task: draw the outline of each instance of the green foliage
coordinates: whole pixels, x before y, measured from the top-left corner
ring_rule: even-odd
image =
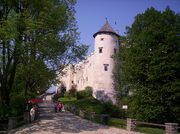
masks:
[[[28,92],[26,99],[27,100],[33,99],[37,97],[37,93],[35,92]]]
[[[112,103],[107,103],[101,104],[101,102],[100,102],[91,96],[92,97],[86,97],[81,99],[77,99],[74,97],[64,97],[57,99],[59,100],[65,104],[69,104],[69,105],[73,106],[75,105],[77,109],[77,111],[80,110],[85,110],[87,112],[95,112],[95,113],[100,115],[101,114],[108,114],[112,117],[121,118],[122,114],[122,112],[124,112],[121,108],[111,104]],[[126,114],[124,113],[123,113],[124,115]]]
[[[77,94],[77,99],[82,99],[87,97],[91,97],[92,95],[92,87],[88,86],[84,89],[86,90],[78,91]]]
[[[85,91],[88,97],[92,96],[93,91],[92,88],[93,87],[88,86],[86,88],[85,86]]]
[[[122,112],[126,113],[121,109],[121,108],[111,104],[112,103],[103,103],[101,108],[100,111],[101,114],[108,114],[112,117],[120,118],[122,116]]]
[[[5,1],[1,1],[0,6],[0,50],[0,77],[1,81],[0,86],[0,104],[5,104],[9,105],[11,91],[16,92],[23,91],[25,97],[28,97],[28,92],[34,92],[39,91],[41,94],[53,84],[57,83],[56,76],[57,69],[60,72],[64,67],[64,63],[75,62],[81,59],[83,59],[87,51],[87,46],[83,44],[79,43],[79,34],[77,31],[78,29],[76,24],[75,15],[75,8],[74,8],[76,1],[74,0],[48,0],[40,1],[34,0],[30,2],[25,0],[17,1]]]
[[[58,101],[66,103],[68,102],[72,102],[77,100],[77,98],[75,97],[71,97],[67,96],[69,97],[62,97],[58,98]]]
[[[74,97],[75,95],[76,97],[76,94],[77,90],[75,85],[72,85],[70,91],[69,89],[69,94]]]
[[[6,105],[0,105],[0,120],[7,119],[8,119],[8,118],[10,114],[10,108]]]
[[[138,14],[135,18],[135,20],[131,27],[127,27],[127,36],[126,45],[120,47],[120,51],[116,58],[117,62],[115,77],[118,81],[117,80],[117,85],[120,91],[132,91],[133,93],[129,100],[129,105],[130,117],[135,118],[139,120],[150,122],[160,123],[169,122],[175,122],[180,123],[180,109],[179,105],[180,95],[180,69],[180,37],[179,39],[180,31],[180,18],[179,14],[175,14],[168,6],[164,12],[157,11],[153,8],[148,9],[142,14]]]
[[[25,101],[24,94],[20,93],[16,94],[18,93],[13,93],[12,95],[11,93],[10,101],[11,115],[12,116],[18,116],[23,114],[25,110],[25,107],[27,102]]]
[[[64,97],[71,97],[70,93],[68,92],[67,91],[64,95]]]
[[[160,128],[149,126],[145,125],[147,126],[143,125],[137,125],[136,129],[134,130],[136,131],[145,133],[150,134],[164,134],[165,132],[166,131],[162,128]]]
[[[58,101],[58,97],[59,98],[64,96],[60,93],[58,93],[54,95],[52,99],[54,100],[52,101]]]
[[[108,123],[109,126],[112,126],[123,129],[126,129],[126,123],[127,123],[125,119],[124,121],[112,118],[111,117]]]

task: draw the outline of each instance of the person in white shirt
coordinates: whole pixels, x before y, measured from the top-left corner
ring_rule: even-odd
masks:
[[[34,121],[35,115],[35,106],[33,106],[30,111],[31,121],[31,122]]]

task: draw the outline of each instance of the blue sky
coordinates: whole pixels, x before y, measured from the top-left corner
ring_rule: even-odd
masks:
[[[122,35],[126,35],[124,34],[126,26],[131,26],[134,20],[134,18],[137,14],[142,13],[148,8],[153,7],[157,10],[164,11],[168,4],[170,6],[171,10],[175,11],[176,13],[180,13],[180,0],[77,0],[77,3],[75,7],[76,12],[75,16],[77,21],[78,28],[79,28],[78,32],[80,32],[80,42],[82,43],[90,46],[88,54],[93,51],[94,47],[94,41],[93,34],[97,32],[105,23],[107,18],[108,21],[113,28],[115,30],[119,30],[119,34]],[[55,86],[54,86],[49,90],[55,90]],[[116,21],[116,26],[115,24]]]
[[[79,29],[80,35],[80,42],[87,45],[90,45],[89,52],[92,52],[94,47],[94,41],[93,34],[97,32],[105,23],[106,19],[105,19],[107,16],[108,21],[113,28],[115,30],[119,30],[119,34],[122,35],[126,35],[124,34],[126,26],[131,26],[134,20],[134,18],[137,14],[142,13],[148,8],[153,7],[158,10],[164,11],[168,4],[170,6],[171,10],[175,11],[176,13],[180,12],[180,0],[77,0],[77,3],[75,7],[76,11],[76,15],[75,15]],[[115,24],[116,21],[116,26]]]

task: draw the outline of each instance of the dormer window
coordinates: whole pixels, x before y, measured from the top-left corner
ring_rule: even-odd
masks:
[[[105,40],[103,39],[105,38],[101,38],[101,41]]]
[[[103,53],[102,52],[103,47],[99,47],[99,53]]]

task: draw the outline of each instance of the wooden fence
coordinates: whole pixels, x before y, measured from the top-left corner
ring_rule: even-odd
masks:
[[[120,120],[124,122],[125,120],[127,123],[126,128],[128,131],[132,131],[135,130],[136,126],[136,124],[150,125],[151,126],[161,127],[165,128],[165,133],[168,134],[176,134],[178,133],[178,129],[180,129],[180,126],[179,128],[177,123],[170,123],[160,124],[150,123],[138,121],[135,119],[126,118],[128,119],[126,120],[115,118],[111,118],[113,119]],[[76,112],[79,116],[84,117],[86,113],[87,116],[88,114],[88,119],[90,120],[94,120],[95,115],[96,116],[100,116],[101,120],[102,125],[103,124],[107,124],[110,118],[110,116],[105,114],[100,115],[96,114],[94,113],[96,112],[87,112],[83,110],[79,110],[79,112],[75,111],[73,111],[74,115]],[[72,112],[72,107],[68,105],[67,107],[66,105],[66,109],[71,112]]]

